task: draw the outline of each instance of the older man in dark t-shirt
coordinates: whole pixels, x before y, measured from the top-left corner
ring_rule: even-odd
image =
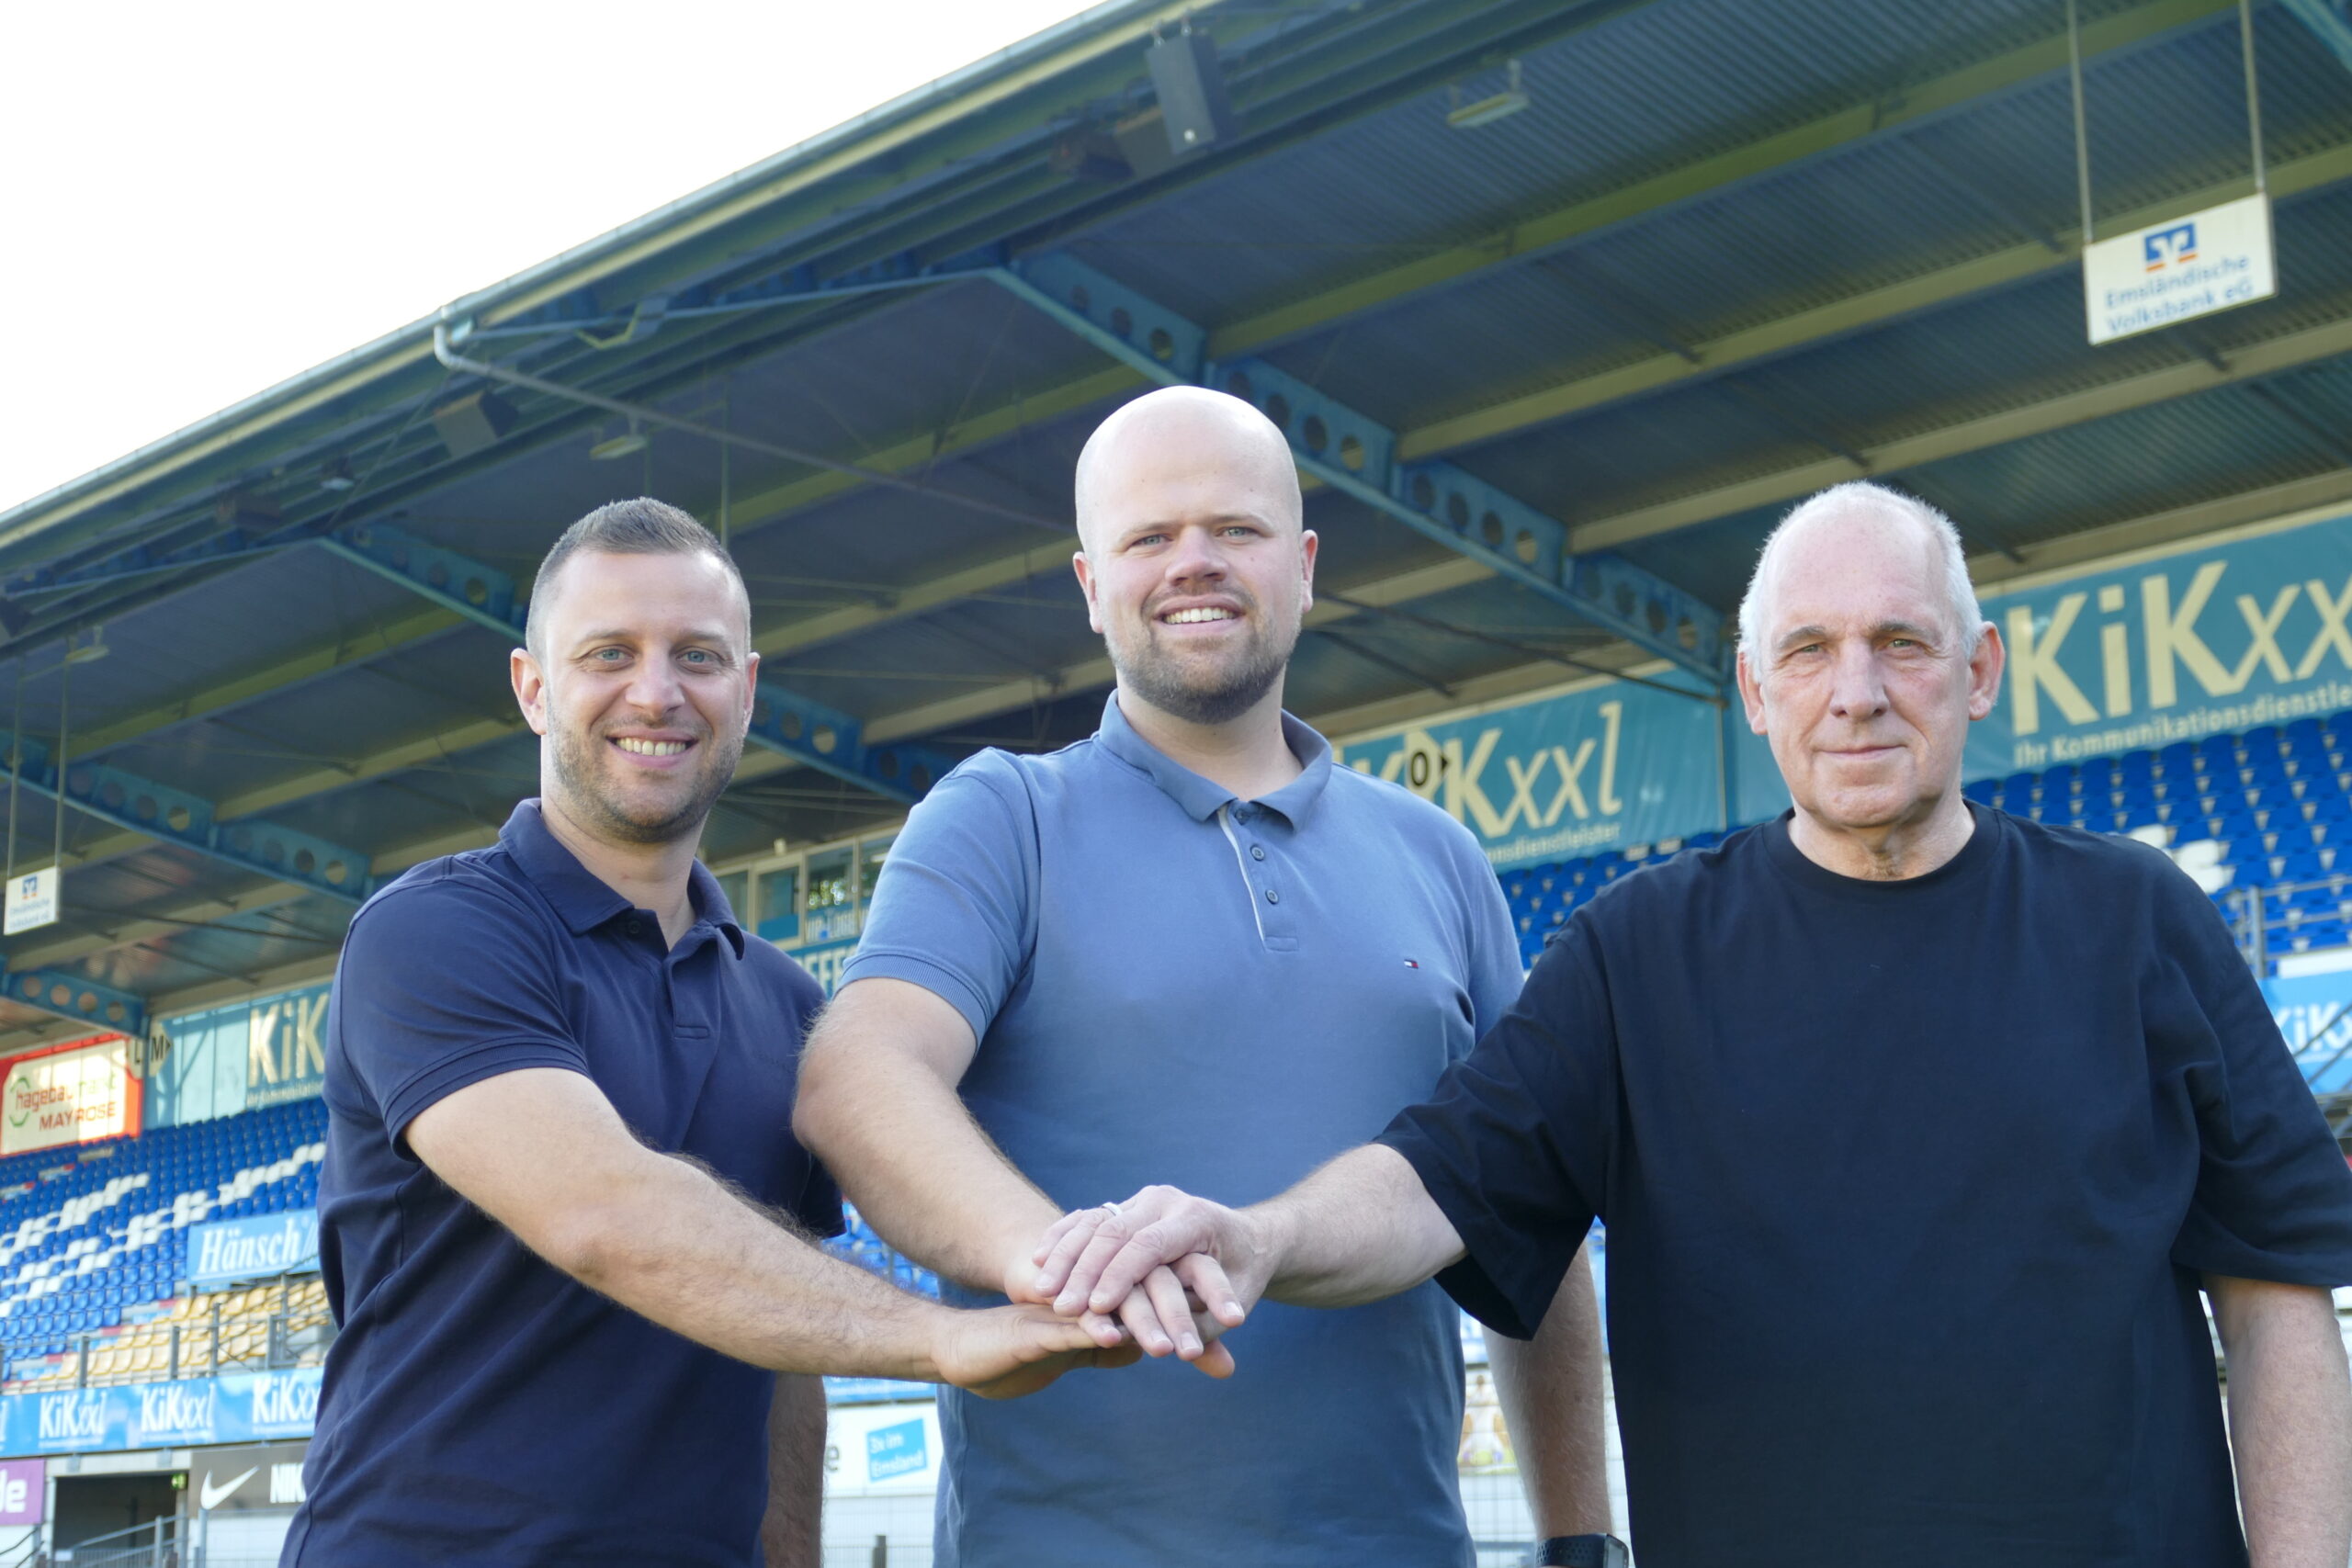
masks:
[[[1958,782],[1967,722],[1990,712],[2003,663],[1998,634],[1979,615],[1950,523],[1917,502],[1867,483],[1828,491],[1794,512],[1767,546],[1742,614],[1741,683],[1751,725],[1769,737],[1795,805],[1788,815],[1604,890],[1546,948],[1518,1005],[1424,1103],[1284,1196],[1240,1212],[1156,1189],[1126,1206],[1133,1241],[1096,1235],[1093,1216],[1064,1221],[1040,1281],[1115,1297],[1139,1268],[1198,1251],[1217,1260],[1235,1310],[1259,1295],[1318,1305],[1371,1299],[1433,1274],[1464,1305],[1506,1335],[1530,1333],[1593,1216],[1610,1226],[1611,1345],[1634,1529],[1642,1566],[2175,1568],[2256,1562],[2259,1568],[2342,1568],[2352,1534],[2352,1395],[2327,1287],[2352,1283],[2352,1179],[2211,903],[2161,854],[2137,843],[2024,821],[1964,801]],[[2228,1362],[2236,1488],[2199,1291],[2210,1296]]]
[[[283,1552],[288,1568],[678,1564],[816,1568],[825,1416],[819,1371],[934,1380],[1004,1395],[1041,1387],[1066,1368],[1135,1356],[1037,1308],[959,1313],[903,1293],[809,1245],[840,1219],[831,1184],[788,1134],[798,1049],[820,992],[793,961],[745,934],[695,852],[707,814],[741,758],[756,675],[742,580],[713,537],[677,509],[638,500],[592,512],[557,541],[534,584],[526,647],[511,656],[515,696],[542,745],[541,798],[520,804],[493,848],[428,862],[372,897],[354,920],[331,1008],[324,1091],[331,1121],[321,1185],[322,1264],[341,1333],[329,1355],[303,1504]]]

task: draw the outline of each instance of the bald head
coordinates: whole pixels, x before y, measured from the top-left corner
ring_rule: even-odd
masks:
[[[1093,554],[1102,547],[1105,528],[1115,528],[1183,498],[1220,495],[1234,512],[1260,515],[1296,532],[1302,526],[1303,507],[1292,453],[1280,430],[1250,403],[1227,394],[1197,387],[1177,386],[1156,390],[1122,406],[1098,427],[1080,454],[1075,478],[1075,510],[1081,545]]]
[[[1957,531],[1944,513],[1918,498],[1871,481],[1855,479],[1821,491],[1790,512],[1766,540],[1738,613],[1739,646],[1753,662],[1762,657],[1782,574],[1790,558],[1808,548],[1826,548],[1834,556],[1843,553],[1842,540],[1869,536],[1899,537],[1916,558],[1908,563],[1918,581],[1940,599],[1952,632],[1966,652],[1973,653],[1984,626]]]

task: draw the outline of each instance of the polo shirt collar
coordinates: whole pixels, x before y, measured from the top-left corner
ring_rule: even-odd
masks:
[[[626,897],[586,869],[547,827],[538,798],[526,798],[518,803],[500,834],[500,843],[547,899],[569,931],[582,936],[632,908]],[[725,938],[739,960],[745,950],[745,937],[716,877],[698,859],[690,869],[690,891],[698,923],[709,923]]]
[[[1111,754],[1144,773],[1194,820],[1204,822],[1238,798],[1233,792],[1172,761],[1139,735],[1123,715],[1115,690],[1107,702],[1097,739]],[[1301,776],[1254,803],[1281,814],[1295,828],[1303,826],[1328,784],[1332,766],[1329,743],[1309,726],[1285,711],[1281,716],[1285,744],[1302,766]]]

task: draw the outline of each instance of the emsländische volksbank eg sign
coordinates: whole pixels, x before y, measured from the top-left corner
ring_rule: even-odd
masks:
[[[2277,290],[2269,200],[2259,194],[2087,245],[2083,254],[2088,337],[2093,345],[2270,298]]]

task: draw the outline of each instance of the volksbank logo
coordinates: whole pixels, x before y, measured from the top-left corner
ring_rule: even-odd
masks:
[[[210,1436],[213,1429],[217,1387],[209,1382],[201,1384],[164,1383],[139,1388],[139,1433],[145,1438]]]
[[[40,1396],[38,1412],[38,1440],[44,1445],[81,1443],[95,1446],[103,1442],[107,1434],[107,1399],[101,1391]]]
[[[2232,562],[2213,559],[2198,568],[2176,598],[2174,577],[2161,569],[2139,579],[2136,607],[2123,582],[2061,594],[2043,615],[2028,604],[2009,607],[2005,615],[2011,722],[2016,737],[2030,737],[2042,729],[2049,706],[2064,725],[2076,726],[2174,707],[2186,698],[2222,698],[2241,694],[2259,674],[2280,685],[2312,679],[2333,654],[2344,670],[2352,671],[2351,578],[2337,591],[2317,578],[2286,583],[2264,594],[2236,592],[2226,610],[2215,602]],[[2080,618],[2096,595],[2097,680],[2086,682]],[[2208,639],[2233,647],[2243,631],[2245,649],[2230,663],[2216,654]],[[2085,684],[2098,692],[2096,705]]]
[[[2167,266],[2195,260],[2198,255],[2196,224],[2192,221],[2185,221],[2171,227],[2152,231],[2143,240],[2144,269],[2152,274]]]
[[[316,1373],[256,1373],[253,1386],[253,1424],[255,1428],[281,1426],[308,1427],[313,1425],[320,1395],[320,1382]]]

